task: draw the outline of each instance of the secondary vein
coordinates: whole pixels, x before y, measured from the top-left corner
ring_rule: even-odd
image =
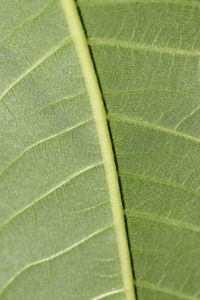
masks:
[[[137,43],[126,41],[113,39],[103,38],[91,38],[90,41],[90,45],[93,46],[102,46],[113,47],[116,49],[121,48],[125,48],[134,50],[138,50],[145,51],[156,52],[160,54],[167,54],[173,56],[179,56],[194,57],[198,57],[200,56],[200,52],[198,50],[182,49],[180,48],[162,47],[154,45],[150,45],[142,43]]]
[[[108,118],[110,121],[121,122],[136,125],[138,126],[155,130],[159,132],[164,132],[173,136],[181,138],[185,140],[193,142],[197,144],[200,144],[200,138],[196,137],[192,135],[187,134],[177,130],[166,127],[160,126],[156,124],[148,122],[148,121],[137,119],[131,118],[133,117],[128,117],[124,115],[113,113],[108,116]]]
[[[15,220],[15,218],[19,216],[39,202],[40,202],[45,199],[51,195],[56,191],[64,186],[65,186],[75,179],[81,175],[102,165],[102,163],[101,161],[89,166],[88,166],[83,169],[82,169],[71,175],[70,175],[64,180],[59,183],[55,184],[57,185],[51,188],[47,191],[35,199],[33,200],[25,206],[21,208],[21,209],[17,211],[12,215],[3,223],[2,223],[0,227],[0,232],[6,226]]]
[[[198,299],[194,296],[192,296],[185,294],[181,293],[165,287],[155,286],[157,285],[152,284],[149,282],[142,280],[140,280],[136,282],[136,285],[139,287],[148,289],[162,293],[177,297],[181,299],[193,300]]]
[[[100,145],[103,158],[109,193],[113,217],[113,221],[115,229],[121,266],[122,277],[127,300],[134,300],[135,298],[133,278],[127,236],[124,219],[124,215],[118,177],[116,168],[110,135],[108,127],[106,113],[100,89],[92,60],[89,49],[88,44],[76,5],[75,0],[61,0],[67,23],[72,36],[84,77],[95,122]]]
[[[17,78],[4,90],[0,96],[0,101],[2,101],[5,96],[22,80],[28,75],[31,74],[32,71],[38,67],[52,55],[54,54],[68,44],[72,40],[69,38],[68,38],[61,40],[59,43],[52,48],[46,53],[38,60],[26,70]]]
[[[94,232],[89,235],[90,236],[85,237],[71,245],[66,248],[54,253],[49,256],[36,261],[30,263],[21,268],[20,270],[13,275],[3,287],[0,292],[0,298],[4,299],[2,297],[7,290],[10,285],[23,273],[29,269],[33,267],[35,267],[39,265],[53,260],[61,256],[66,254],[72,250],[73,250],[78,247],[85,244],[87,242],[98,235],[103,233],[108,230],[112,229],[112,225],[109,225]]]

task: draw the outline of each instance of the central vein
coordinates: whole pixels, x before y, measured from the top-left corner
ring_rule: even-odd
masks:
[[[128,244],[123,211],[121,194],[119,184],[110,135],[108,127],[106,113],[100,89],[88,45],[75,1],[76,0],[61,0],[61,1],[72,38],[78,55],[90,101],[95,122],[100,145],[103,158],[109,193],[114,225],[116,233],[123,282],[127,300],[135,300],[134,285]]]

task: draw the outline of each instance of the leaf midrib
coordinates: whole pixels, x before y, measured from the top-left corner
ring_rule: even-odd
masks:
[[[98,81],[92,59],[90,53],[87,40],[75,1],[76,0],[61,0],[61,2],[69,29],[71,34],[80,63],[85,81],[86,88],[88,92],[93,115],[96,125],[97,133],[104,163],[105,173],[107,180],[113,218],[113,224],[116,232],[116,236],[121,267],[122,277],[127,300],[134,300],[135,298],[133,277],[127,235],[125,225],[121,194],[117,172],[109,129],[108,128],[106,112],[103,101]]]

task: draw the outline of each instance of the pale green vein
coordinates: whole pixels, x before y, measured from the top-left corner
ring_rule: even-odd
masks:
[[[81,0],[77,1],[82,5],[80,6],[89,6],[94,7],[103,6],[107,6],[119,4],[121,5],[134,4],[138,4],[136,3],[143,4],[162,4],[164,5],[168,4],[181,6],[200,7],[200,3],[195,1],[189,2],[191,1],[185,0],[180,1],[176,0],[134,0],[109,0],[91,1],[92,0],[84,1],[79,1]]]
[[[166,294],[177,297],[181,299],[192,300],[197,300],[197,298],[196,297],[181,293],[165,287],[157,286],[146,281],[141,280],[137,280],[139,281],[136,281],[136,286],[143,288],[145,288],[158,292]]]
[[[120,274],[119,273],[109,274],[104,274],[96,272],[93,273],[93,274],[103,278],[113,278],[120,277]]]
[[[69,127],[57,133],[53,134],[38,141],[32,144],[25,149],[12,161],[4,168],[0,174],[0,178],[2,177],[4,173],[8,171],[14,164],[22,158],[25,154],[39,145],[40,145],[50,140],[63,135],[64,134],[72,131],[93,121],[95,121],[91,118],[79,123],[74,125],[74,126]]]
[[[26,70],[16,79],[8,86],[0,96],[0,101],[5,97],[8,92],[12,90],[16,85],[28,75],[35,69],[38,67],[46,60],[51,56],[68,44],[70,41],[71,43],[71,36],[60,41],[57,45],[53,47],[44,55],[39,59],[32,65]]]
[[[200,226],[185,222],[171,218],[167,218],[156,215],[152,215],[152,214],[134,209],[127,209],[126,211],[125,209],[125,214],[129,217],[137,217],[149,220],[155,222],[166,224],[166,225],[178,227],[182,229],[191,230],[189,231],[200,233]]]
[[[12,32],[10,32],[7,36],[0,40],[0,43],[2,43],[6,40],[8,40],[11,36],[12,38],[12,35],[25,25],[30,23],[38,19],[42,14],[46,12],[49,7],[55,2],[57,1],[55,0],[51,0],[46,3],[45,4],[40,10],[33,15],[30,16],[21,23],[14,28],[13,27]]]
[[[177,182],[167,181],[161,180],[155,177],[146,176],[133,173],[130,173],[120,172],[120,177],[124,177],[125,176],[133,178],[138,180],[155,184],[163,185],[164,186],[168,186],[174,189],[174,190],[178,190],[183,192],[186,193],[190,194],[194,196],[200,197],[200,192],[199,192],[181,184],[175,183]]]
[[[176,130],[184,124],[189,119],[194,116],[194,114],[198,113],[199,109],[200,109],[200,105],[199,105],[194,109],[190,112],[190,113],[183,117],[183,119],[181,119],[178,123],[175,128]]]
[[[66,254],[72,250],[84,244],[88,241],[102,233],[112,228],[113,226],[114,225],[110,225],[94,232],[93,233],[70,246],[58,252],[47,257],[31,263],[25,266],[20,270],[11,278],[9,280],[4,286],[0,292],[0,298],[4,294],[7,289],[12,283],[14,281],[24,272],[29,269],[36,266],[49,261],[51,260],[51,261],[65,254]]]
[[[93,206],[79,210],[71,211],[69,211],[69,214],[79,214],[86,213],[90,211],[93,211],[97,209],[102,207],[103,206],[110,204],[110,202],[108,201],[105,201],[101,202],[95,206]],[[103,165],[103,161],[101,164],[98,165],[101,166]]]
[[[114,91],[104,92],[104,95],[108,96],[113,95],[123,95],[121,96],[125,95],[136,94],[153,93],[163,93],[170,94],[168,93],[177,94],[183,97],[182,92],[184,91],[172,90],[168,89],[164,90],[156,89],[140,89],[138,90],[130,90],[118,91]]]
[[[135,125],[152,129],[157,131],[164,132],[171,135],[199,144],[200,144],[200,139],[196,137],[172,129],[156,125],[147,121],[140,120],[117,114],[110,114],[108,117],[109,120],[118,122],[122,122],[131,124],[135,124]]]
[[[159,47],[155,45],[150,45],[142,43],[131,42],[113,39],[101,38],[103,39],[97,38],[90,38],[89,42],[91,46],[105,46],[119,48],[124,48],[129,49],[146,51],[151,52],[156,52],[160,54],[166,54],[174,56],[178,55],[192,57],[196,57],[200,56],[200,51],[196,50],[190,50],[177,48],[165,47]]]
[[[135,298],[134,288],[130,256],[125,225],[124,218],[121,195],[118,178],[110,136],[107,121],[105,108],[92,60],[90,54],[87,41],[79,15],[75,0],[61,0],[61,1],[68,25],[73,39],[84,77],[93,113],[100,145],[103,158],[109,193],[113,217],[113,221],[115,229],[121,266],[122,276],[126,296],[128,300],[134,300]]]
[[[65,102],[74,100],[74,99],[84,95],[86,95],[86,91],[85,91],[78,93],[78,94],[66,96],[56,100],[56,101],[53,102],[43,106],[36,110],[35,111],[31,111],[30,115],[33,114],[34,114],[38,112],[44,111],[44,110],[49,108],[52,107],[56,106],[56,105],[64,102],[65,104]]]
[[[111,296],[123,293],[124,291],[124,289],[117,289],[119,290],[110,291],[95,297],[90,300],[98,300],[102,299],[107,298],[110,296]]]
[[[103,162],[99,162],[95,164],[94,164],[83,169],[82,169],[74,174],[67,177],[68,178],[64,180],[46,192],[39,197],[34,200],[20,210],[18,211],[7,220],[0,226],[0,230],[1,230],[19,216],[21,215],[27,210],[32,207],[39,202],[50,196],[53,193],[62,187],[67,185],[68,184],[73,180],[91,170],[93,170],[93,169],[103,165]],[[78,213],[77,211],[76,213]],[[80,211],[79,212],[80,214]]]

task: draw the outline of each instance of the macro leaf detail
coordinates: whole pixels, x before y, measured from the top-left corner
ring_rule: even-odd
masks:
[[[19,0],[10,1],[2,0],[0,4],[1,17],[0,64],[0,300],[94,300],[103,299],[124,300],[176,300],[181,299],[200,300],[200,155],[200,84],[200,30],[200,2],[195,0]]]

